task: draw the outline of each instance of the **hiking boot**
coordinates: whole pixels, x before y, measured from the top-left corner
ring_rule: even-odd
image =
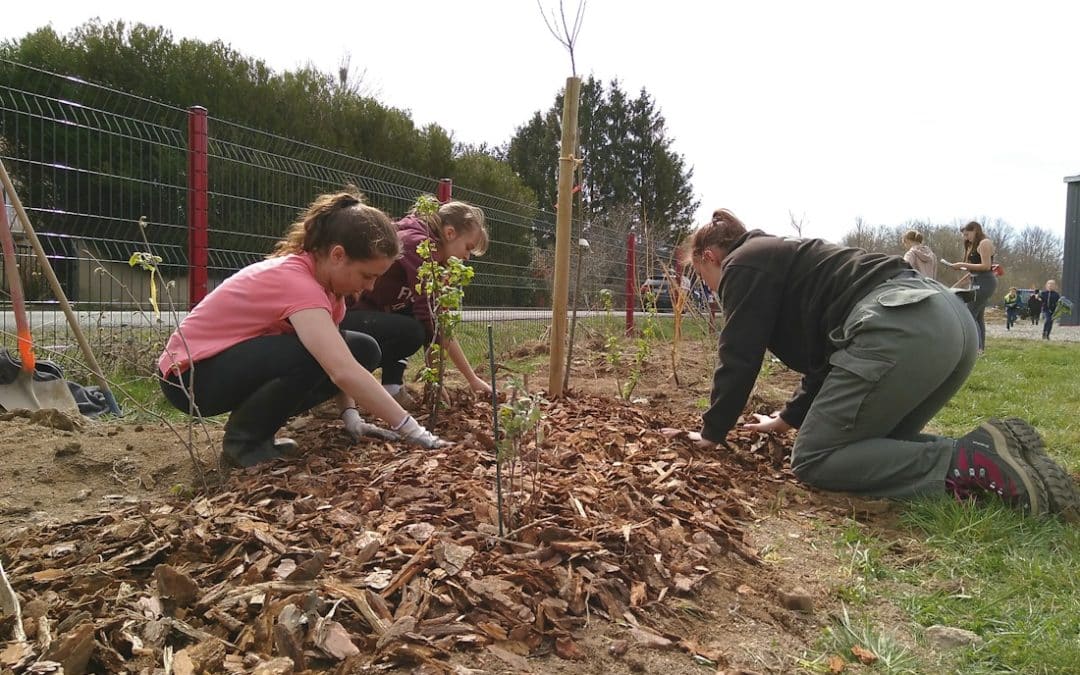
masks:
[[[946,480],[946,487],[960,499],[977,497],[981,494],[995,495],[1007,503],[1033,515],[1041,515],[1048,512],[1047,490],[1042,480],[1031,465],[1025,461],[1019,443],[1013,435],[988,422],[981,425],[957,441],[952,462]]]
[[[415,399],[403,384],[400,389],[394,394],[392,396],[399,405],[406,410],[415,410],[417,404]]]
[[[298,455],[298,444],[290,438],[270,439],[255,443],[224,438],[220,463],[223,469],[228,468],[248,467],[282,458],[294,457]]]
[[[1048,512],[1058,514],[1065,522],[1080,523],[1080,489],[1068,471],[1048,455],[1044,441],[1036,429],[1029,423],[1021,418],[1010,417],[1002,420],[990,419],[989,423],[1012,435],[1020,445],[1022,456],[1027,463],[1032,466],[1047,488]]]
[[[238,407],[233,410],[225,424],[221,460],[223,467],[248,467],[281,458],[297,455],[297,444],[293,440],[285,438],[275,440],[274,436],[284,425],[298,404],[297,385],[294,379],[282,377],[266,382],[244,400]]]

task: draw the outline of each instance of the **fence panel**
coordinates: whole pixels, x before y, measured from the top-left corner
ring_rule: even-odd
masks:
[[[145,368],[189,303],[188,199],[189,183],[189,110],[160,103],[88,82],[0,59],[0,153],[61,283],[108,367]],[[211,109],[207,119],[207,273],[209,290],[240,268],[264,257],[315,195],[355,183],[375,205],[397,219],[406,213],[420,194],[436,194],[437,180],[215,118]],[[467,293],[463,339],[478,353],[486,342],[484,324],[496,323],[500,351],[543,336],[550,323],[554,212],[454,185],[451,196],[484,208],[491,237],[489,254],[471,261],[478,273]],[[587,224],[574,222],[575,239],[588,238],[589,249],[573,248],[572,281],[581,278],[577,304],[583,313],[600,311],[599,290],[611,290],[616,314],[625,306],[626,232],[591,231]],[[20,237],[19,260],[37,341],[61,359],[78,357],[64,319],[24,239]],[[161,317],[149,314],[150,274],[127,264],[133,253],[148,250],[161,258]],[[13,344],[14,326],[5,280],[1,321],[5,347]],[[639,263],[635,287],[643,281],[648,271]]]
[[[129,344],[133,349],[117,350],[141,367],[167,325],[137,311],[148,305],[150,275],[127,265],[132,253],[145,250],[139,220],[149,223],[145,233],[156,254],[162,257],[162,273],[169,279],[186,275],[185,167],[185,111],[69,77],[49,73],[7,61],[0,61],[0,154],[61,284],[96,346]],[[62,361],[78,354],[63,317],[20,228],[16,226],[21,272],[28,300],[28,312],[37,341]],[[5,310],[1,325],[7,345],[14,330],[13,317]],[[7,301],[7,279],[2,284]]]

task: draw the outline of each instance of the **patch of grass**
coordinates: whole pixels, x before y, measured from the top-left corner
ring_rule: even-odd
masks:
[[[683,341],[712,340],[713,336],[706,318],[692,315],[684,315],[681,328],[682,337]],[[656,333],[655,341],[670,343],[674,335],[674,318],[660,315],[654,318]]]
[[[839,595],[846,602],[861,604],[868,602],[875,596],[880,582],[889,576],[889,571],[883,560],[885,547],[878,538],[863,530],[856,521],[850,521],[837,543],[837,555],[844,563],[848,583],[836,590]]]
[[[547,354],[515,359],[507,356],[523,345],[550,337],[550,320],[537,318],[492,322],[496,355],[502,364],[521,372],[532,373],[542,364],[546,365],[549,358]],[[631,339],[624,337],[624,314],[614,311],[611,316],[597,315],[579,317],[575,331],[575,358],[584,354],[586,341],[592,338],[602,337],[610,333],[622,339],[624,353],[633,349]],[[466,356],[475,369],[484,369],[488,360],[487,322],[475,321],[460,324],[457,329],[457,338]],[[685,316],[682,322],[683,349],[692,349],[703,340],[711,345],[713,339],[707,321],[701,317]],[[674,332],[674,319],[669,316],[657,316],[653,318],[655,334],[651,342],[665,345],[664,349],[668,349]],[[409,363],[410,370],[421,367],[422,354],[413,357]],[[639,329],[644,316],[639,314],[635,326]]]
[[[874,671],[900,675],[927,672],[914,653],[890,636],[872,626],[871,622],[864,619],[856,622],[850,615],[845,606],[841,613],[825,631],[813,658],[806,657],[799,662],[800,666],[812,672],[823,673],[836,672],[831,670],[830,659],[835,656],[843,658],[845,662],[852,662],[857,660],[852,648],[871,652],[876,658],[870,666]]]
[[[505,367],[517,373],[532,375],[542,368],[549,364],[549,356],[546,354],[518,358],[508,359],[503,358],[499,360]]]
[[[185,422],[189,417],[171,405],[165,398],[156,379],[143,373],[121,372],[107,373],[107,379],[111,384],[120,407],[128,421],[136,421],[152,418],[156,415],[160,415],[174,422]]]
[[[1018,416],[1028,420],[1043,434],[1050,452],[1075,472],[1080,470],[1080,345],[1073,343],[1060,343],[1023,340],[992,340],[964,387],[931,423],[945,435],[958,436],[965,434],[988,417]]]
[[[1006,506],[991,504],[969,505],[944,497],[912,504],[903,517],[906,523],[922,530],[938,556],[922,566],[923,587],[901,599],[916,621],[925,626],[940,624],[972,630],[987,640],[983,648],[960,654],[962,673],[1016,672],[1031,673],[1080,673],[1080,578],[1080,529],[1056,521],[1028,518]]]
[[[523,344],[541,339],[547,331],[549,323],[548,319],[527,319],[523,320],[497,321],[492,323],[496,355],[509,353]],[[487,322],[462,322],[456,329],[456,337],[463,351],[475,368],[487,362],[488,347]],[[578,332],[582,327],[579,320]]]

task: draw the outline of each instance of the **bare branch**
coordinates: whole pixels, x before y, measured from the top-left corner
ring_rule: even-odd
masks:
[[[541,0],[537,0],[537,4],[548,30],[558,42],[568,50],[570,57],[573,77],[577,76],[576,71],[575,46],[583,22],[583,18],[587,0],[580,1],[572,24],[568,24],[563,0],[559,0],[559,10],[558,15],[552,10],[550,20],[545,12]]]
[[[797,219],[796,218],[791,210],[789,208],[789,213],[790,225],[796,233],[797,237],[802,238],[803,236],[803,230],[805,223],[805,213]]]

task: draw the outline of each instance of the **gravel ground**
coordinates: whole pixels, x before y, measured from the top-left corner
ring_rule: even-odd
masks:
[[[1029,339],[1040,340],[1042,336],[1042,321],[1037,325],[1032,325],[1029,320],[1018,320],[1011,330],[1006,330],[1004,312],[987,312],[986,319],[987,337],[994,338]],[[1051,341],[1066,342],[1080,342],[1080,326],[1062,326],[1055,324],[1051,333]]]

